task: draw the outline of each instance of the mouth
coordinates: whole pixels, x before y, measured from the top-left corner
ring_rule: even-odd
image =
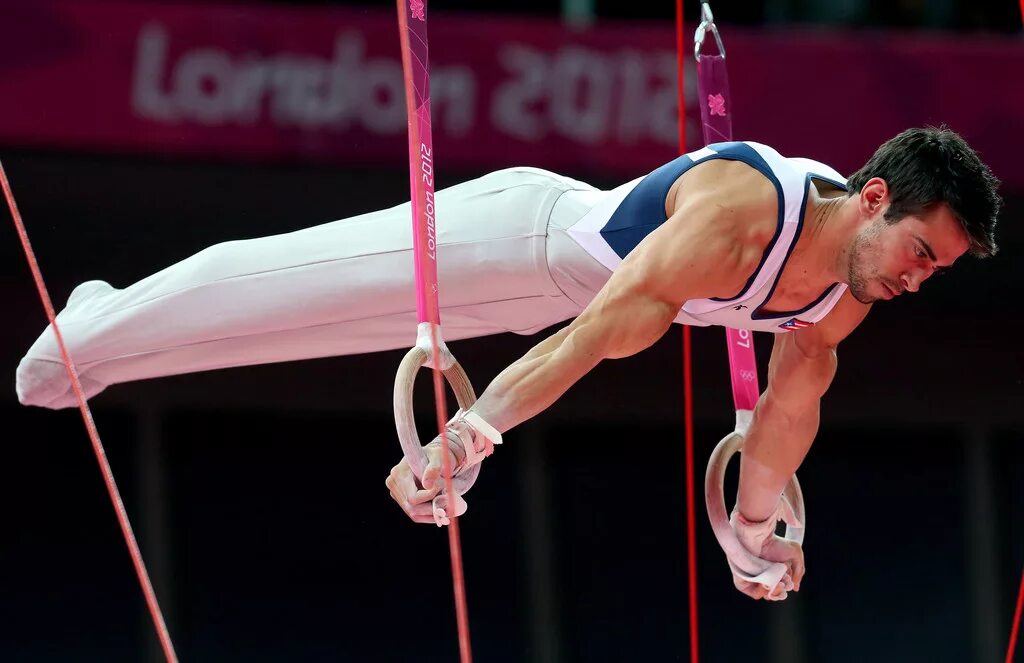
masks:
[[[902,289],[897,290],[888,285],[885,281],[881,281],[882,284],[886,291],[888,296],[885,298],[890,300],[902,293]]]

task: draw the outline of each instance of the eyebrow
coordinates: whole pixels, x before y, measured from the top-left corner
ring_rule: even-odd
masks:
[[[914,238],[919,242],[933,262],[937,261],[936,255],[928,243],[924,241],[921,237],[915,235]]]

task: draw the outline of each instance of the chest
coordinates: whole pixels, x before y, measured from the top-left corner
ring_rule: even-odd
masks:
[[[759,309],[764,313],[776,313],[798,311],[808,307],[817,301],[832,284],[824,281],[810,269],[805,261],[793,256],[784,266],[781,273],[776,281],[768,283],[759,295],[763,302]]]

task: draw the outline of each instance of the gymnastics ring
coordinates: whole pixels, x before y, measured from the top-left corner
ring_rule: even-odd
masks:
[[[749,552],[739,541],[731,525],[724,497],[724,476],[732,456],[742,449],[744,438],[741,433],[734,431],[721,440],[716,446],[709,458],[705,480],[705,496],[708,515],[717,540],[729,559],[743,563],[740,568],[751,571],[751,575],[771,574],[780,579],[788,570],[785,564],[763,560]],[[785,538],[802,544],[806,525],[804,500],[798,480],[794,473],[782,492],[791,505],[800,526],[787,524]]]
[[[421,480],[428,461],[416,429],[413,407],[413,394],[415,379],[420,368],[431,363],[432,351],[417,344],[403,358],[396,375],[393,401],[396,427],[404,456],[417,478]],[[466,411],[476,400],[476,396],[470,380],[464,370],[447,349],[442,346],[442,373],[454,392],[460,408]],[[480,465],[476,463],[463,473],[453,477],[453,488],[460,496],[471,488],[479,473]]]

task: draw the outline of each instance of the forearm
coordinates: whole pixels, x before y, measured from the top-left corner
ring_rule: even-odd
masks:
[[[470,409],[502,433],[527,420],[547,408],[604,357],[589,337],[589,330],[584,326],[569,326],[548,338],[503,371],[493,380]]]
[[[749,521],[761,521],[771,516],[777,508],[779,497],[789,479],[799,467],[814,441],[819,425],[819,399],[815,398],[804,407],[794,412],[787,412],[775,402],[769,390],[762,395],[755,410],[754,417],[745,439],[741,456],[739,486],[737,504],[740,511]]]
[[[628,290],[605,287],[592,304],[570,325],[542,342],[496,377],[471,409],[497,430],[502,433],[546,409],[582,377],[604,359],[629,356],[649,346],[665,333],[679,308],[677,302],[667,302]]]
[[[834,347],[800,343],[795,334],[790,337],[777,340],[770,364],[768,386],[758,402],[741,454],[740,479],[737,503],[741,514],[750,521],[761,521],[773,514],[785,485],[801,464],[817,434],[820,417],[820,400],[830,385],[837,369],[837,356]]]

